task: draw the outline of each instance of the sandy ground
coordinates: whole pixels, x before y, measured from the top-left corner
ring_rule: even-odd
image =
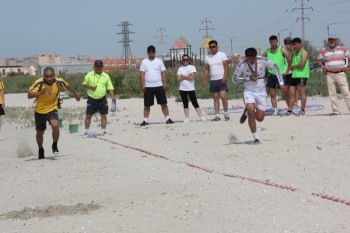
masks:
[[[0,180],[0,232],[24,232],[28,233],[51,232],[140,232],[155,233],[172,232],[176,233],[219,232],[280,232],[331,233],[350,232],[350,171],[350,142],[349,113],[333,117],[328,115],[331,111],[329,98],[313,97],[312,101],[326,105],[323,110],[306,112],[306,116],[273,117],[268,115],[263,122],[257,125],[262,144],[252,145],[252,137],[247,124],[239,124],[240,113],[230,113],[231,121],[196,123],[198,117],[192,107],[190,111],[193,122],[183,124],[184,116],[181,104],[169,99],[170,116],[177,123],[167,126],[159,106],[151,107],[150,126],[140,128],[136,123],[142,122],[143,99],[117,100],[117,113],[108,115],[108,130],[112,135],[94,138],[81,138],[83,118],[68,122],[64,118],[59,145],[60,155],[51,155],[51,130],[47,130],[44,143],[47,159],[38,161],[34,128],[26,128],[17,123],[3,123],[0,132],[0,169],[1,173]],[[7,94],[7,106],[31,106],[33,102],[21,94]],[[85,99],[78,103],[70,99],[64,101],[63,108],[85,108]],[[70,123],[79,123],[79,133],[68,133]],[[212,106],[212,100],[198,100],[202,108]],[[242,100],[229,100],[229,106],[242,104]],[[93,121],[91,130],[99,131],[98,122]],[[344,101],[339,99],[341,108],[346,113]],[[285,107],[285,103],[280,101],[278,106]]]

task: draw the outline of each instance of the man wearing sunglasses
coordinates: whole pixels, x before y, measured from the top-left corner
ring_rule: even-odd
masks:
[[[210,72],[210,91],[212,94],[214,101],[215,118],[211,121],[220,121],[219,111],[220,105],[219,99],[221,99],[224,111],[224,117],[227,122],[230,118],[227,112],[228,108],[228,104],[226,92],[228,91],[227,83],[228,61],[226,54],[222,52],[218,51],[218,44],[216,40],[212,40],[208,43],[209,47],[210,53],[205,59],[205,69],[203,74],[202,83],[202,87],[205,87],[207,77]]]

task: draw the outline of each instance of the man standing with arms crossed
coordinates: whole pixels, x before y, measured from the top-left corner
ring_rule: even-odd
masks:
[[[144,126],[148,125],[148,120],[150,113],[150,109],[153,104],[154,106],[154,98],[156,96],[157,104],[161,105],[161,108],[166,120],[166,124],[173,124],[174,122],[170,119],[169,114],[169,110],[167,104],[167,100],[165,91],[167,87],[167,78],[166,69],[164,65],[163,61],[156,57],[156,51],[155,46],[151,45],[147,48],[148,59],[147,57],[141,62],[140,71],[140,75],[141,89],[144,94],[144,119],[140,126]]]
[[[278,66],[281,73],[283,77],[287,75],[288,65],[289,62],[290,64],[290,58],[289,53],[286,48],[283,47],[278,45],[278,40],[277,36],[273,35],[269,38],[270,45],[271,47],[264,52],[262,56],[267,58]],[[271,103],[274,110],[273,116],[277,116],[278,114],[277,104],[276,91],[276,87],[280,89],[279,84],[276,74],[274,70],[269,68],[268,71],[268,77],[266,86],[269,90],[270,95],[271,99]],[[282,93],[287,103],[288,105],[288,96],[286,93]]]
[[[328,40],[328,44],[329,48],[324,48],[319,55],[316,60],[317,64],[321,67],[323,72],[326,76],[329,96],[331,101],[331,106],[333,111],[330,115],[335,116],[339,114],[339,109],[337,100],[336,85],[338,85],[342,94],[348,109],[350,112],[350,97],[349,88],[346,75],[344,71],[350,70],[349,64],[350,66],[349,59],[350,55],[349,50],[343,47],[337,46],[338,36],[335,34],[330,34]],[[321,64],[325,61],[325,65]],[[347,68],[346,65],[346,60],[347,62]]]
[[[224,111],[224,117],[227,122],[230,118],[227,112],[228,108],[228,104],[226,92],[228,91],[227,82],[228,63],[226,54],[222,52],[218,51],[218,42],[212,39],[209,43],[209,47],[210,53],[205,59],[205,69],[203,74],[202,83],[202,87],[205,87],[207,77],[210,71],[210,91],[212,94],[214,101],[214,108],[216,116],[212,121],[220,121],[219,111],[220,107],[219,98],[221,99]]]

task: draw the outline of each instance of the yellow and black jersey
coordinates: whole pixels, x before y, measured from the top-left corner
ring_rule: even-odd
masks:
[[[43,88],[48,88],[49,90],[48,92],[42,95],[38,96],[36,100],[35,111],[36,112],[40,114],[45,114],[58,109],[58,100],[59,88],[63,88],[65,89],[69,84],[62,78],[60,78],[56,77],[54,82],[50,85],[46,83],[43,77],[42,77],[38,79],[30,86],[29,91],[30,92],[35,91],[33,92],[38,92]]]

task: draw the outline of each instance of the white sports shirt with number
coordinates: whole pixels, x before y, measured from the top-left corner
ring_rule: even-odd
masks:
[[[205,64],[208,64],[209,66],[210,76],[210,80],[218,80],[223,79],[224,71],[224,66],[223,62],[227,60],[228,60],[226,54],[222,52],[218,51],[215,55],[210,54],[205,57]]]
[[[248,91],[256,93],[257,92],[266,92],[264,79],[259,79],[256,81],[250,81],[250,76],[253,75],[253,74],[248,65],[248,61],[244,58],[237,66],[235,70],[233,75],[232,80],[235,83],[240,83],[244,82],[244,91]],[[257,63],[257,74],[258,78],[262,78],[266,76],[265,75],[266,68],[270,68],[274,70],[278,79],[280,85],[284,85],[284,83],[283,78],[277,65],[271,61],[264,57],[262,57],[258,56],[256,61]],[[250,65],[254,72],[255,70],[255,63],[252,65]]]
[[[195,90],[195,83],[194,79],[190,80],[182,80],[180,83],[180,85],[179,90],[186,91],[190,91]],[[186,65],[188,66],[183,66],[179,67],[177,74],[178,75],[182,75],[187,76],[192,73],[196,73],[196,68],[192,65]]]

